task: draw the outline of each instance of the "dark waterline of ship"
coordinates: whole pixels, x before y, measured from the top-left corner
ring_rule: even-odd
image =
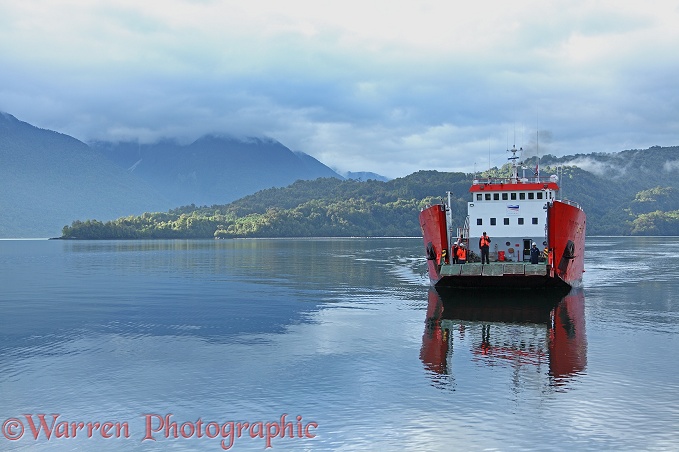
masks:
[[[679,238],[587,238],[583,287],[557,300],[536,293],[527,301],[506,295],[466,299],[430,291],[421,239],[366,239],[175,241],[0,241],[0,450],[224,450],[265,450],[370,450],[673,450],[679,447],[679,302]]]

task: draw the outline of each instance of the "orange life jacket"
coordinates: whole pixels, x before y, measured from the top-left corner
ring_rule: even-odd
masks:
[[[459,260],[466,260],[466,257],[467,253],[465,248],[460,247],[457,251],[457,256]]]
[[[490,238],[486,236],[482,236],[480,239],[480,247],[489,246],[490,242]]]

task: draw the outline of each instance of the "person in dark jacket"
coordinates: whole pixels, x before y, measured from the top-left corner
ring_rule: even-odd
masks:
[[[537,246],[535,242],[533,242],[530,251],[530,260],[531,264],[536,264],[539,262],[539,258],[541,253]]]

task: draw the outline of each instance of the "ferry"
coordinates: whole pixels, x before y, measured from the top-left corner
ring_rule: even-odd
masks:
[[[567,290],[580,284],[584,270],[584,258],[586,214],[577,202],[560,198],[559,176],[555,175],[541,176],[538,163],[531,177],[518,177],[517,150],[515,146],[510,150],[511,175],[506,178],[474,179],[469,190],[471,198],[467,205],[467,215],[463,225],[454,225],[452,219],[450,191],[447,201],[424,208],[418,216],[423,236],[430,283],[436,287],[465,288],[552,288]],[[481,237],[485,234],[491,243],[486,247],[487,253],[482,263]],[[457,248],[461,248],[465,251],[458,253]],[[457,259],[460,253],[465,259]]]

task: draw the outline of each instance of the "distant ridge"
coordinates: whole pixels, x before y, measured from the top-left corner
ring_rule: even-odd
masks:
[[[113,162],[133,173],[167,196],[176,206],[192,204],[201,205],[224,204],[263,189],[286,186],[298,180],[311,180],[321,177],[344,178],[308,154],[292,151],[274,139],[251,137],[244,139],[218,135],[206,135],[187,145],[182,145],[169,139],[152,144],[141,144],[134,142],[91,142],[91,146],[100,151]]]
[[[360,181],[374,180],[386,182],[392,179],[372,172],[371,172],[346,172],[343,176],[347,179],[359,180]]]

